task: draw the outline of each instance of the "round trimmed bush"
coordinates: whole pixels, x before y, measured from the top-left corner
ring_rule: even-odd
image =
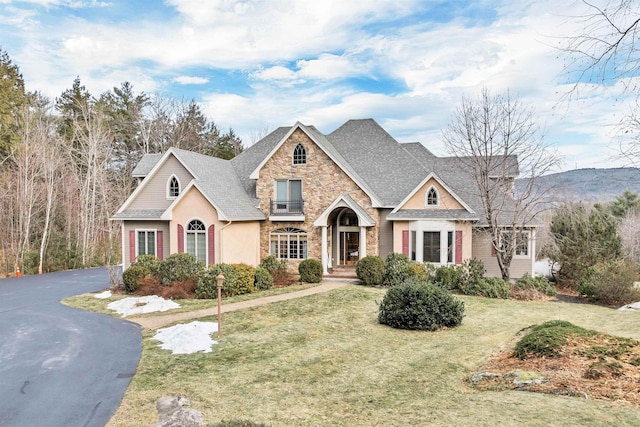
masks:
[[[356,274],[358,279],[366,286],[374,286],[382,284],[384,275],[384,262],[380,256],[366,256],[358,261],[356,265]]]
[[[235,285],[235,290],[234,288],[235,295],[237,295],[255,292],[254,279],[255,281],[255,268],[247,264],[241,263],[237,264],[231,264],[238,274],[237,282],[236,280]]]
[[[123,282],[126,293],[131,293],[135,292],[138,288],[138,282],[142,279],[150,275],[150,271],[146,267],[139,265],[132,265],[123,272]]]
[[[268,270],[262,267],[256,267],[254,275],[254,285],[257,290],[265,290],[270,289],[273,285],[274,281],[271,275]]]
[[[388,290],[379,306],[378,322],[399,329],[435,331],[443,327],[454,327],[460,324],[464,316],[464,303],[456,298],[447,291],[430,283],[411,280],[400,285],[392,287]]]
[[[238,284],[240,275],[234,267],[228,264],[222,263],[210,265],[205,275],[198,283],[196,290],[196,298],[211,299],[217,299],[217,277],[220,273],[224,276],[224,280],[222,284],[222,293],[224,297],[238,295],[239,284]]]
[[[411,268],[411,260],[404,254],[392,252],[387,257],[385,261],[385,267],[383,281],[383,285],[388,287],[400,285],[412,277],[414,273]]]
[[[191,255],[186,253],[181,253],[171,255],[161,262],[158,268],[158,275],[162,286],[167,286],[177,281],[183,282],[181,281],[193,280],[197,282],[198,280],[204,272],[204,264]]]
[[[266,269],[269,273],[273,274],[274,271],[279,270],[285,270],[287,267],[287,259],[280,260],[274,255],[268,255],[261,260],[260,266]]]
[[[317,283],[321,282],[323,273],[323,268],[321,262],[315,259],[310,258],[303,261],[299,264],[298,271],[300,275],[300,281],[308,283]]]
[[[157,277],[160,263],[161,262],[156,256],[152,255],[144,254],[146,255],[139,255],[136,259],[135,265],[139,265],[144,267],[148,269],[151,275]]]

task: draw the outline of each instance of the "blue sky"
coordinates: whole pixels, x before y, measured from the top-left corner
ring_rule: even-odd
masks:
[[[546,130],[546,140],[564,157],[563,169],[626,165],[616,155],[615,125],[633,102],[610,87],[591,87],[569,103],[560,100],[571,86],[558,51],[550,47],[560,36],[579,32],[581,27],[567,18],[584,12],[584,4],[567,0],[559,12],[557,0],[495,0],[463,1],[414,0],[297,0],[169,0],[163,1],[103,0],[0,0],[0,46],[21,69],[28,88],[55,97],[70,86],[77,75],[94,96],[129,80],[136,90],[200,102],[206,114],[224,129],[232,127],[248,146],[267,131],[300,121],[328,133],[350,118],[373,118],[400,142],[421,142],[436,154],[446,155],[441,136],[463,96],[476,97],[484,86],[497,95],[508,90],[534,109],[540,125]]]

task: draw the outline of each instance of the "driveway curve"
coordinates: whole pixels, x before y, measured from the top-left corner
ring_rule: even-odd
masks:
[[[104,267],[0,280],[0,426],[104,426],[114,414],[137,367],[141,353],[141,329],[139,325],[101,314],[87,312],[62,305],[58,301],[73,295],[101,290],[109,286],[108,275]]]

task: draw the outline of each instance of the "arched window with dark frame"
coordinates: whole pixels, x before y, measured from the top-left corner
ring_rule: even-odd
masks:
[[[438,206],[439,203],[438,198],[438,193],[435,187],[430,187],[426,195],[426,205],[427,207],[432,206]]]
[[[180,192],[180,185],[178,180],[176,176],[172,176],[169,181],[168,186],[168,197],[170,198],[174,198],[178,196]]]
[[[298,143],[294,149],[293,156],[293,163],[294,165],[301,164],[306,164],[306,150],[302,144]]]

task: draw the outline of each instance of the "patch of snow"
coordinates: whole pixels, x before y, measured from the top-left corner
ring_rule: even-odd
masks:
[[[180,305],[170,300],[166,300],[160,296],[152,295],[154,296],[134,297],[129,297],[109,303],[106,307],[117,312],[124,317],[134,314],[140,314],[161,311],[165,311],[181,307]]]
[[[640,310],[640,302],[635,302],[621,307],[617,310],[621,311],[631,311]]]
[[[201,351],[207,353],[212,351],[212,345],[217,344],[211,337],[212,333],[217,332],[218,328],[218,324],[214,322],[205,322],[196,321],[186,324],[179,324],[171,327],[159,329],[153,339],[163,342],[160,346],[162,349],[171,350],[173,354],[189,354]]]
[[[103,299],[109,298],[112,296],[112,292],[109,290],[93,295],[96,297],[94,298]]]

